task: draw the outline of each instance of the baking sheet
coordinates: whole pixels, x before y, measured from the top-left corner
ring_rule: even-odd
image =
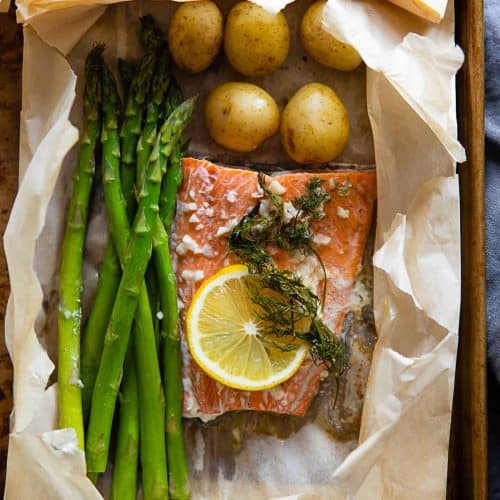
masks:
[[[453,379],[458,301],[458,239],[457,194],[454,164],[450,151],[460,160],[463,154],[455,139],[454,120],[453,76],[462,59],[452,43],[452,18],[451,11],[442,30],[422,30],[425,37],[411,37],[409,47],[403,47],[405,32],[385,25],[386,7],[378,2],[353,2],[330,1],[335,17],[335,29],[345,29],[351,36],[360,38],[359,27],[366,25],[368,12],[372,23],[363,37],[375,36],[376,40],[365,44],[370,47],[382,38],[387,42],[377,53],[380,61],[394,60],[396,67],[382,69],[392,83],[380,72],[368,71],[368,107],[374,136],[379,188],[378,251],[375,261],[380,270],[375,276],[376,296],[387,299],[376,304],[376,319],[381,338],[373,365],[364,416],[360,446],[335,473],[337,484],[345,493],[362,495],[366,487],[385,497],[400,491],[443,496],[446,468],[447,434]],[[72,139],[66,117],[70,107],[66,99],[56,101],[61,113],[42,122],[46,129],[28,120],[23,143],[26,147],[25,166],[31,151],[39,152],[38,141],[62,122],[69,133],[65,143],[58,142],[59,149],[70,146]],[[404,63],[409,58],[423,57],[422,47],[433,50],[434,60],[419,68],[425,70],[417,90],[410,73],[401,72],[399,58],[388,58],[388,51],[396,51]],[[38,312],[40,302],[35,292],[27,305],[32,305],[24,333],[28,341],[33,341],[33,354],[41,363],[33,368],[42,383],[51,367],[46,358],[40,357],[30,322]],[[452,307],[443,307],[438,295],[425,293],[430,283],[420,273],[420,262],[426,263],[429,276],[438,270]],[[32,405],[16,399],[15,438],[21,440],[33,413]],[[406,462],[397,455],[406,453],[407,461],[416,456],[432,456],[433,460],[422,460],[419,465],[430,469],[422,471],[429,480],[424,485],[411,483],[415,468],[400,466]],[[50,173],[58,170],[61,160],[41,156],[49,163],[48,179],[42,179],[43,194],[36,209],[44,208],[51,197],[52,189]],[[16,294],[13,277],[26,276],[26,270],[11,251],[9,257],[13,290],[8,319],[12,321]],[[429,437],[414,443],[411,454],[402,446],[394,447],[413,426],[417,415],[419,433]],[[32,33],[27,35],[26,42],[51,59],[60,60]],[[313,484],[293,493],[313,492],[320,498],[332,498],[333,489]],[[20,395],[28,385],[38,397],[43,397],[43,384],[35,385],[28,375],[19,388]],[[9,226],[11,233],[24,214],[24,199]],[[67,73],[62,95],[71,97],[72,75]],[[401,97],[402,86],[410,103],[418,102],[419,108],[416,114]],[[34,241],[40,230],[40,221],[35,221],[28,232]],[[28,359],[21,342],[16,342],[15,349],[22,361]],[[361,52],[367,63],[370,57],[364,53],[361,41],[350,40]],[[47,113],[32,109],[28,115],[40,120]],[[21,328],[15,330],[11,323],[9,330],[19,340]],[[7,234],[7,242],[11,249],[20,249]],[[97,15],[98,6],[84,13]],[[45,23],[46,33],[56,33]],[[384,28],[381,34],[376,29],[377,23]],[[34,257],[27,248],[27,261]],[[24,292],[17,287],[19,301]],[[55,437],[50,432],[44,443]],[[421,116],[427,119],[429,126],[422,123]],[[423,104],[419,94],[428,97]],[[29,182],[27,192],[34,188]],[[18,420],[18,410],[24,419]]]

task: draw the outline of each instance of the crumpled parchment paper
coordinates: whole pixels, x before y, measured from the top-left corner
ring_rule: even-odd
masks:
[[[456,137],[455,74],[464,59],[454,42],[454,19],[451,1],[444,21],[438,26],[428,24],[381,0],[329,0],[324,19],[325,28],[357,48],[366,63],[366,102],[373,139],[360,153],[354,147],[345,154],[345,163],[368,163],[374,153],[377,170],[378,194],[377,237],[374,259],[375,278],[374,309],[379,339],[375,349],[364,406],[359,445],[353,450],[339,449],[327,473],[315,478],[315,464],[294,465],[303,472],[299,483],[293,482],[293,471],[267,489],[258,473],[246,476],[244,482],[220,480],[216,498],[246,498],[259,483],[259,498],[329,499],[336,498],[445,498],[447,456],[456,356],[460,292],[459,204],[455,161],[464,161],[465,154]],[[84,454],[76,450],[73,430],[57,430],[56,384],[46,388],[53,368],[54,332],[46,332],[47,291],[57,272],[62,223],[60,209],[70,183],[69,169],[61,168],[75,157],[73,147],[77,140],[81,91],[81,62],[93,39],[109,39],[108,57],[130,57],[134,46],[123,21],[136,8],[140,14],[145,2],[115,5],[107,23],[106,5],[115,0],[18,0],[18,18],[25,23],[25,41],[20,156],[20,187],[4,239],[12,291],[6,316],[6,337],[15,370],[12,430],[8,460],[6,499],[81,499],[101,498],[99,493],[85,476]],[[319,451],[328,438],[298,433],[292,442],[277,440],[270,453],[280,449],[286,461],[310,446]],[[147,5],[156,15],[173,6],[168,2],[157,1]],[[258,0],[260,4],[271,10],[282,9],[288,1]],[[362,113],[354,122],[363,123]],[[358,89],[355,76],[351,87]]]

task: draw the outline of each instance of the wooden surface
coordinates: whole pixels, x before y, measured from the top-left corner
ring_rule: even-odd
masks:
[[[486,393],[486,357],[484,255],[484,166],[483,75],[483,21],[482,0],[457,0],[457,41],[466,51],[466,63],[458,78],[459,120],[460,138],[467,150],[469,161],[460,167],[462,210],[462,247],[463,291],[460,339],[449,464],[448,499],[487,500]],[[17,163],[21,78],[21,35],[14,22],[12,12],[9,16],[0,14],[0,229],[2,236],[17,187]],[[8,430],[8,420],[12,402],[10,388],[12,373],[2,336],[0,342],[0,472],[0,482],[3,486]],[[8,279],[2,247],[0,253],[0,330],[3,331],[4,314],[8,292]]]
[[[3,242],[4,231],[17,188],[19,112],[21,104],[21,83],[22,40],[20,31],[16,25],[12,10],[9,15],[0,13],[0,233]],[[0,487],[2,491],[4,487],[9,425],[9,417],[12,406],[12,395],[11,391],[12,375],[12,369],[5,345],[3,333],[0,337]],[[0,247],[0,332],[4,331],[5,310],[9,291],[8,277],[4,252],[2,243]]]
[[[483,30],[483,0],[460,0],[456,2],[457,8],[457,40],[466,53],[465,64],[459,75],[457,87],[459,126],[459,136],[467,151],[468,161],[459,167],[461,198],[462,263],[462,300],[460,334],[449,466],[448,497],[479,500],[486,500],[488,492],[486,380],[487,365],[486,356],[486,330],[484,194],[484,53]]]

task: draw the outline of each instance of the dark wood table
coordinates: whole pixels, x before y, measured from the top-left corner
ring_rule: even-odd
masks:
[[[9,14],[0,14],[0,233],[3,241],[4,232],[17,189],[18,174],[19,118],[21,101],[22,34],[15,22],[14,12],[12,8]],[[12,407],[12,368],[5,344],[3,333],[0,337],[0,488],[4,489],[9,427],[9,417]],[[9,283],[3,244],[0,247],[0,332],[4,331],[5,310],[9,293]]]

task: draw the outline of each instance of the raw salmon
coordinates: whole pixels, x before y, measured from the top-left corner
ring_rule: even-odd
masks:
[[[173,233],[173,253],[177,276],[182,331],[184,331],[186,313],[194,294],[203,281],[227,265],[239,262],[237,257],[229,252],[227,237],[230,231],[263,197],[256,172],[216,166],[208,161],[186,158],[183,162],[184,180],[178,195],[177,212]],[[319,173],[288,173],[266,179],[266,185],[286,202],[304,194],[311,177],[320,177],[323,181],[323,188],[330,192],[332,199],[324,204],[325,218],[311,223],[315,244],[327,271],[327,291],[323,314],[323,319],[333,331],[339,332],[348,308],[354,283],[361,267],[364,249],[371,223],[376,195],[375,173],[366,171],[340,171]],[[184,400],[184,415],[190,417],[199,417],[207,421],[227,411],[254,410],[297,415],[304,415],[316,393],[325,368],[307,358],[293,377],[279,387],[263,391],[249,392],[229,388],[217,382],[204,373],[190,357],[186,346],[183,341],[184,362],[183,375],[185,393]],[[286,251],[269,248],[277,267],[295,270],[308,286],[316,290],[319,296],[322,288],[323,276],[317,257],[294,255]]]

